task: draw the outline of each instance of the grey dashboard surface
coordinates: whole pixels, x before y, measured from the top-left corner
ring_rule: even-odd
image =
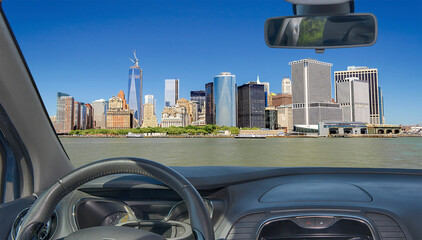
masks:
[[[222,188],[228,193],[224,197],[228,204],[223,220],[216,228],[216,234],[222,238],[226,238],[236,221],[251,214],[258,213],[262,218],[257,223],[266,219],[283,215],[287,212],[291,214],[324,212],[339,213],[352,213],[369,219],[375,226],[377,222],[389,222],[381,219],[390,219],[392,223],[397,224],[396,228],[401,229],[406,238],[379,238],[383,239],[422,239],[422,229],[420,225],[422,218],[422,171],[418,170],[386,169],[319,168],[264,168],[242,167],[174,167],[178,171],[188,179],[200,190],[206,190],[220,192]],[[113,176],[87,184],[83,188],[158,188],[166,188],[157,182],[142,176],[126,176]],[[318,198],[309,195],[315,194],[318,189],[318,184],[323,187],[325,198]],[[296,183],[300,187],[284,189],[277,187]],[[280,199],[276,201],[262,201],[262,199],[269,191],[272,200]],[[290,201],[281,201],[289,195]],[[310,185],[317,186],[316,188],[309,188]],[[385,236],[396,232],[387,232]],[[298,195],[294,196],[296,188]],[[271,189],[277,189],[271,193]],[[257,230],[255,225],[252,229]],[[345,195],[345,191],[350,195]]]
[[[280,202],[368,202],[372,201],[372,197],[362,189],[355,185],[346,183],[308,182],[299,182],[297,183],[288,183],[279,185],[271,189],[260,197],[259,201],[263,203]]]

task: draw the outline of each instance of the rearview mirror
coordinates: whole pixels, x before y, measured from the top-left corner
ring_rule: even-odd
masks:
[[[377,20],[373,14],[345,14],[347,15],[325,16],[314,15],[308,16],[299,16],[277,17],[268,19],[265,23],[265,39],[268,46],[274,48],[306,48],[319,49],[369,46],[375,44],[377,37]]]

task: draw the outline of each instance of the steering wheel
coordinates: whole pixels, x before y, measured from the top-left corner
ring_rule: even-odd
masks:
[[[85,183],[104,176],[123,173],[144,175],[155,179],[165,184],[178,193],[183,199],[187,206],[191,224],[192,230],[197,240],[215,240],[213,228],[206,207],[202,198],[192,184],[185,178],[175,171],[163,165],[149,160],[137,158],[112,158],[98,161],[84,166],[73,171],[50,186],[35,202],[29,210],[24,219],[16,237],[17,240],[30,240],[34,239],[38,231],[49,219],[60,200],[69,193]],[[72,233],[63,239],[68,240],[112,239],[138,240],[162,240],[162,236],[143,230],[133,228],[112,226],[100,226],[96,227],[83,229]]]

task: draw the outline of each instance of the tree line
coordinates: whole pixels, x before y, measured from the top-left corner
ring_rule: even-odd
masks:
[[[164,133],[168,135],[181,135],[185,134],[190,135],[197,135],[218,134],[224,131],[230,131],[231,134],[239,134],[239,128],[235,127],[230,127],[213,125],[197,126],[190,126],[184,127],[154,127],[140,128],[140,127],[129,129],[97,129],[75,130],[69,131],[69,135],[126,135],[129,133],[139,134],[144,133]],[[244,129],[252,130],[256,130],[259,128],[242,128]]]

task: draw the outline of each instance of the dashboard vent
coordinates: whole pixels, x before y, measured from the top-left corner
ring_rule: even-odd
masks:
[[[241,218],[234,224],[227,237],[227,240],[249,240],[254,233],[255,231],[256,226],[266,217],[265,213],[257,213],[253,214],[247,215]]]
[[[405,235],[400,227],[395,220],[390,217],[383,214],[371,212],[367,212],[366,215],[368,218],[372,220],[382,240],[406,240],[406,239]]]

